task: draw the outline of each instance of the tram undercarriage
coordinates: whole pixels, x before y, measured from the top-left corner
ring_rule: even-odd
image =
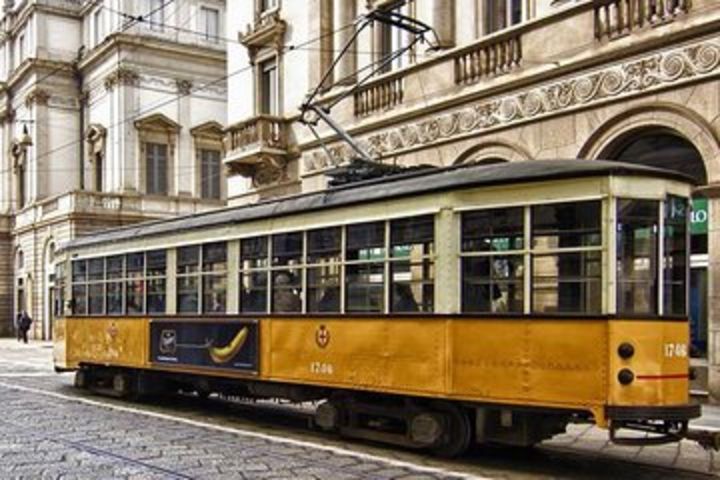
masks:
[[[500,405],[484,405],[456,401],[363,392],[273,382],[249,381],[121,368],[86,365],[75,372],[75,387],[105,395],[136,400],[150,396],[191,392],[202,399],[216,393],[225,398],[237,398],[250,401],[276,399],[297,403],[316,402],[314,413],[308,410],[312,426],[320,430],[338,434],[343,437],[382,443],[413,449],[427,450],[441,457],[453,457],[463,454],[473,443],[528,447],[565,432],[569,423],[593,423],[589,412]],[[653,445],[677,441],[683,438],[694,440],[707,448],[720,449],[720,436],[713,433],[690,429],[687,420],[697,415],[698,405],[678,411],[658,412],[654,418],[640,412],[634,417],[608,409],[612,417],[609,437],[614,443],[629,445]],[[622,436],[621,431],[645,432],[645,436]]]

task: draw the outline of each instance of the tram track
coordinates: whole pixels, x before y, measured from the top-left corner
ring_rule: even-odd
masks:
[[[242,428],[225,426],[181,415],[164,413],[127,406],[128,402],[117,399],[109,399],[104,397],[100,400],[87,398],[91,395],[70,395],[42,389],[7,383],[0,381],[0,388],[19,391],[65,401],[158,419],[178,423],[209,430],[269,441],[295,447],[311,449],[339,456],[352,457],[366,461],[389,465],[401,469],[406,469],[411,472],[438,476],[450,479],[468,479],[491,480],[487,477],[455,471],[447,469],[415,464],[406,461],[355,451],[329,444],[318,444],[296,438],[283,437]],[[125,459],[129,465],[136,461],[138,467],[146,463],[120,455],[108,450],[90,446],[79,442],[55,439],[53,443],[63,443],[67,446],[95,455],[119,460]],[[338,478],[348,474],[332,462],[314,458],[303,464],[297,464],[294,468],[318,468],[335,473]],[[268,458],[272,457],[283,461],[282,455],[264,451],[261,447],[249,448],[245,447],[242,451],[246,454],[256,454]],[[163,473],[177,475],[172,478],[194,478],[169,470]],[[231,442],[216,441],[216,443],[228,446],[237,446]],[[377,478],[369,471],[363,478]],[[48,436],[40,436],[44,440],[54,440]]]
[[[580,451],[569,446],[555,445],[543,445],[528,451],[504,447],[475,447],[470,454],[453,461],[431,459],[410,451],[379,446],[365,442],[339,440],[336,436],[307,428],[313,413],[307,408],[270,402],[248,402],[237,399],[213,397],[203,399],[187,394],[174,397],[172,412],[168,413],[165,402],[160,398],[141,403],[142,410],[135,408],[138,404],[115,398],[101,397],[65,386],[58,391],[14,385],[7,385],[0,381],[0,387],[21,389],[44,395],[83,403],[201,426],[214,430],[281,441],[291,445],[311,446],[325,451],[362,457],[449,478],[491,478],[478,475],[475,471],[505,471],[501,477],[506,477],[508,464],[515,470],[510,478],[566,478],[553,474],[560,464],[564,470],[580,472],[576,478],[613,478],[597,473],[616,471],[622,477],[622,472],[633,471],[651,475],[655,478],[702,480],[717,478],[713,473],[675,467],[655,465],[639,460],[608,455],[598,452]],[[332,467],[316,460],[313,464],[327,468]],[[376,452],[369,454],[355,451],[356,448]]]

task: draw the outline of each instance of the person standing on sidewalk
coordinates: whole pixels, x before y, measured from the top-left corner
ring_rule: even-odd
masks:
[[[32,319],[24,309],[20,314],[19,325],[19,329],[22,340],[26,345],[28,342],[28,331],[32,323]]]

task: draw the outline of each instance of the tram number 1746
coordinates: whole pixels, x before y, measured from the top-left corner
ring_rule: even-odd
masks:
[[[664,354],[666,358],[673,358],[678,357],[683,358],[687,357],[687,344],[683,343],[665,343],[663,346],[664,350]]]

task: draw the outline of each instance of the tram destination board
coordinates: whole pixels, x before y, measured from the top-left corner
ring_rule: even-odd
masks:
[[[258,373],[258,342],[259,338],[258,323],[254,321],[187,320],[183,321],[171,321],[153,320],[150,325],[151,361],[157,365],[240,371],[251,373]]]

